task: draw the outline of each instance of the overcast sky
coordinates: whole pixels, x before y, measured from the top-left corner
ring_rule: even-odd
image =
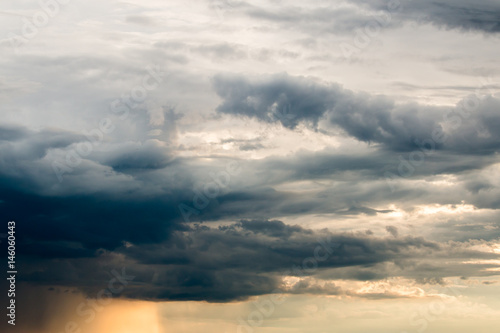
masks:
[[[3,1],[0,7],[0,209],[3,220],[17,222],[19,310],[17,327],[7,327],[8,332],[38,333],[63,332],[68,321],[75,323],[82,332],[249,332],[399,332],[494,332],[500,316],[500,156],[500,2],[493,0],[318,0],[313,2],[272,0],[114,1]],[[94,309],[85,303],[107,288],[114,300]],[[130,278],[119,291],[108,286],[115,273]]]

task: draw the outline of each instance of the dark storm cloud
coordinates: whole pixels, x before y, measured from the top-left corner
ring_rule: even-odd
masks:
[[[384,148],[396,151],[409,151],[419,149],[427,142],[431,141],[433,149],[439,150],[443,149],[473,154],[490,154],[500,149],[500,135],[496,129],[500,123],[500,115],[497,111],[500,107],[500,100],[491,96],[482,98],[472,96],[463,100],[454,108],[428,106],[415,103],[398,104],[389,97],[349,91],[335,84],[324,84],[301,77],[293,77],[282,74],[252,80],[239,76],[217,76],[214,80],[214,88],[223,101],[217,108],[218,112],[255,118],[267,122],[278,122],[290,129],[296,128],[299,123],[305,123],[316,129],[321,128],[318,123],[323,122],[328,126],[334,126],[341,129],[351,136],[363,142],[378,144]]]
[[[46,251],[53,251],[66,241],[81,243],[83,253],[102,247],[109,249],[120,245],[122,241],[146,242],[165,240],[171,231],[182,227],[183,216],[178,207],[181,203],[195,209],[194,204],[204,186],[215,181],[208,174],[219,173],[227,162],[220,158],[208,163],[195,159],[173,159],[170,153],[152,142],[109,145],[104,152],[96,152],[71,173],[66,174],[63,182],[59,183],[51,166],[52,159],[44,154],[65,145],[81,139],[78,135],[58,132],[33,132],[18,130],[29,134],[3,143],[0,174],[4,212],[13,219],[18,213],[26,222],[26,234],[38,241],[48,237],[59,244]],[[256,161],[240,161],[244,171],[240,177],[232,177],[229,188],[222,189],[216,197],[207,201],[208,205],[188,217],[190,221],[213,221],[238,218],[249,219],[310,214],[330,214],[334,218],[358,215],[374,216],[390,213],[391,209],[379,209],[404,198],[406,205],[431,203],[458,204],[464,199],[480,208],[498,208],[497,188],[490,184],[487,196],[483,195],[486,188],[477,192],[468,190],[478,188],[478,181],[467,173],[487,167],[496,161],[495,157],[480,158],[442,154],[431,157],[415,173],[413,179],[448,173],[463,174],[465,197],[458,192],[454,195],[442,195],[446,189],[436,187],[416,188],[402,180],[393,193],[382,178],[384,170],[397,173],[398,160],[386,151],[347,154],[328,149],[320,152],[301,151],[285,157],[271,157]],[[279,190],[274,187],[298,181],[310,181],[316,186],[306,194],[296,191]],[[124,231],[112,233],[121,224],[133,230],[136,225],[148,227],[128,234]],[[50,237],[39,229],[42,221],[56,231]],[[75,230],[86,230],[80,235],[64,227],[69,224],[74,225]],[[21,209],[26,203],[31,207],[28,211]],[[67,250],[72,253],[79,247],[72,247]]]
[[[161,242],[167,238],[172,229],[181,228],[178,224],[180,217],[175,203],[159,199],[145,202],[141,200],[122,200],[108,196],[94,196],[42,197],[3,189],[0,193],[4,201],[2,205],[3,211],[8,218],[22,221],[18,227],[23,236],[19,238],[25,240],[27,244],[33,243],[33,246],[22,246],[19,251],[36,256],[46,256],[45,252],[57,256],[55,250],[59,249],[62,256],[69,256],[70,251],[78,255],[92,252],[99,248],[112,249],[120,245],[126,240],[141,243]],[[29,206],[29,211],[23,208]],[[74,243],[74,246],[66,242]]]
[[[178,209],[178,202],[191,199],[193,195],[189,187],[189,174],[178,175],[174,185],[168,177],[163,179],[164,189],[155,180],[141,179],[141,174],[133,177],[115,172],[108,166],[99,164],[96,160],[88,160],[80,165],[80,169],[66,175],[62,184],[56,179],[52,165],[53,151],[67,148],[76,143],[88,140],[85,136],[58,130],[29,131],[23,128],[1,128],[0,133],[5,139],[0,142],[0,193],[2,213],[7,219],[22,221],[18,226],[24,246],[19,249],[22,254],[44,257],[71,257],[92,256],[97,248],[113,249],[126,241],[147,243],[164,241],[172,230],[185,228],[179,223],[182,219]],[[147,143],[134,145],[124,144],[109,150],[105,161],[116,169],[128,171],[146,171],[164,167],[170,157],[156,145]],[[137,183],[148,183],[142,189]],[[148,195],[147,191],[157,192],[154,196]]]
[[[319,289],[304,282],[290,289],[282,284],[282,276],[313,277],[324,278],[328,275],[338,278],[357,280],[373,280],[402,275],[416,279],[431,275],[437,277],[454,276],[463,264],[458,263],[464,258],[495,259],[498,255],[471,251],[458,245],[450,246],[427,241],[422,238],[406,237],[379,238],[358,234],[334,234],[325,230],[320,232],[285,224],[280,221],[253,220],[235,223],[225,227],[213,228],[199,226],[180,232],[174,232],[168,241],[155,244],[130,244],[116,248],[115,252],[105,253],[94,259],[81,258],[68,261],[67,270],[60,269],[60,265],[50,260],[34,263],[26,279],[35,283],[47,285],[60,285],[77,287],[91,294],[98,290],[90,286],[101,286],[105,281],[106,271],[123,264],[127,275],[135,276],[134,283],[123,292],[125,296],[131,298],[162,300],[204,300],[214,302],[241,300],[250,296],[271,293],[276,291],[298,293],[330,293],[341,292],[336,288]],[[471,265],[460,270],[474,275],[489,265]],[[315,269],[303,265],[305,261],[314,260],[316,251],[319,255],[315,260],[319,268]],[[438,269],[436,265],[429,265],[431,261],[449,261]]]
[[[51,171],[46,157],[52,151],[81,140],[80,136],[54,130],[34,132],[18,128],[6,131],[12,137],[3,142],[3,161],[11,161],[0,168],[0,191],[1,205],[6,218],[18,220],[18,252],[23,261],[25,281],[34,284],[76,287],[93,296],[109,281],[109,272],[118,267],[126,267],[126,273],[135,277],[133,284],[123,292],[123,296],[138,299],[167,300],[201,300],[223,302],[276,292],[342,294],[363,297],[394,297],[398,295],[356,295],[332,286],[324,287],[303,283],[291,289],[282,285],[282,274],[362,280],[402,276],[416,279],[430,277],[442,278],[459,274],[468,276],[489,275],[482,270],[492,265],[443,264],[448,260],[468,258],[493,259],[492,255],[447,246],[416,237],[401,237],[393,229],[391,238],[379,238],[366,234],[343,234],[309,230],[296,225],[289,225],[277,220],[257,219],[256,215],[263,216],[333,213],[340,216],[362,214],[370,216],[392,212],[354,203],[360,199],[370,203],[405,197],[399,192],[382,197],[380,187],[361,184],[358,177],[334,185],[313,195],[274,190],[271,185],[347,171],[351,167],[370,179],[374,176],[367,170],[379,168],[384,157],[377,154],[359,159],[354,156],[333,157],[327,150],[304,158],[305,152],[285,158],[271,158],[253,163],[241,179],[233,179],[234,188],[219,195],[192,220],[228,220],[235,216],[254,217],[214,229],[204,226],[189,227],[183,220],[178,208],[179,203],[192,204],[193,187],[202,174],[207,174],[217,167],[194,160],[183,160],[156,168],[140,163],[129,166],[143,171],[130,173],[126,176],[142,186],[113,187],[105,191],[78,192],[78,188],[50,194],[42,185],[53,187],[46,179]],[[328,258],[318,263],[318,270],[313,272],[293,271],[293,267],[302,265],[304,259],[314,257],[314,250],[324,242],[333,249]],[[39,171],[25,176],[21,184],[9,173],[21,167],[16,156],[24,156],[20,161]],[[110,146],[109,161],[115,161],[132,149],[127,144],[123,146]],[[87,167],[91,173],[104,166],[93,160]],[[164,156],[165,150],[148,149],[144,148],[152,156]],[[405,194],[408,198],[417,198],[423,194],[413,190]],[[271,169],[270,177],[257,180],[258,176]],[[92,186],[96,187],[100,179],[96,177]],[[308,166],[303,160],[314,162]],[[118,173],[110,177],[123,177]]]
[[[108,272],[122,266],[127,268],[127,274],[136,276],[136,282],[122,294],[129,298],[164,300],[204,300],[218,302],[237,300],[278,290],[296,293],[337,293],[336,287],[321,289],[314,285],[297,285],[294,290],[284,289],[280,275],[311,257],[321,240],[329,237],[331,244],[341,244],[328,258],[320,263],[317,272],[305,274],[320,278],[373,279],[401,276],[418,279],[428,277],[441,278],[460,274],[470,276],[489,275],[483,271],[492,265],[443,264],[449,259],[478,258],[492,260],[495,256],[440,244],[415,237],[401,237],[393,230],[391,238],[377,238],[367,234],[335,234],[324,231],[319,232],[273,220],[257,217],[331,213],[339,216],[363,214],[370,216],[392,212],[368,207],[406,199],[409,203],[413,200],[457,203],[459,199],[426,189],[416,189],[406,183],[403,189],[390,193],[385,183],[373,182],[375,173],[387,160],[388,150],[376,150],[362,157],[327,150],[313,153],[301,151],[294,155],[244,162],[242,176],[231,179],[232,187],[215,198],[194,219],[209,221],[245,219],[230,225],[214,228],[204,226],[192,227],[184,223],[178,207],[180,203],[192,205],[195,185],[211,172],[219,170],[224,161],[206,162],[195,159],[177,159],[169,163],[169,150],[161,149],[151,141],[118,145],[109,144],[106,155],[88,156],[87,163],[59,184],[53,176],[49,157],[55,151],[66,149],[86,138],[69,132],[55,130],[33,131],[21,128],[7,128],[2,133],[0,175],[0,204],[7,219],[18,220],[19,252],[25,269],[24,280],[36,284],[78,287],[92,296],[109,280]],[[275,190],[273,186],[299,180],[318,180],[340,174],[344,175],[324,189],[304,194],[296,191]],[[455,159],[447,160],[445,153],[428,165],[442,168],[459,161]],[[293,103],[288,114],[300,119],[307,119],[306,108],[295,111]],[[118,181],[103,189],[99,184],[110,178]],[[473,167],[480,168],[487,162],[476,158]],[[310,125],[319,124],[319,120],[310,119]],[[477,180],[472,177],[463,179],[469,183]],[[315,96],[326,96],[326,89]],[[466,169],[472,166],[457,164]],[[319,90],[312,86],[309,92]],[[466,157],[461,163],[469,163]],[[300,92],[300,83],[295,91]]]

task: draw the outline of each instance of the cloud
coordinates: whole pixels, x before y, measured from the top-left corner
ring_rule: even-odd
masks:
[[[279,25],[284,29],[293,29],[309,35],[328,34],[342,34],[351,33],[357,29],[364,28],[371,23],[375,23],[381,28],[397,28],[406,23],[412,23],[421,25],[430,23],[440,28],[487,33],[500,33],[500,23],[498,19],[500,7],[496,1],[492,0],[475,3],[468,0],[446,0],[434,1],[430,0],[418,1],[394,1],[378,0],[374,1],[360,0],[351,0],[341,5],[323,4],[313,7],[302,4],[283,6],[276,8],[272,6],[261,7],[248,4],[239,8],[241,12],[255,20],[262,20]]]
[[[398,235],[398,229],[396,227],[392,226],[387,226],[386,228],[387,232],[389,232],[393,237],[397,237]]]
[[[123,172],[125,171],[141,169],[160,169],[165,167],[174,159],[169,153],[169,149],[163,145],[160,141],[152,139],[141,143],[130,142],[119,145],[118,144],[110,154],[109,152],[102,157],[104,165],[109,165],[115,170]]]
[[[131,298],[162,300],[204,300],[214,302],[224,302],[244,299],[251,296],[280,292],[340,294],[340,290],[333,285],[327,289],[315,287],[304,281],[290,289],[284,286],[283,278],[287,276],[303,278],[310,276],[318,279],[377,280],[398,276],[419,279],[425,283],[435,280],[421,280],[430,275],[439,278],[453,276],[460,271],[488,276],[480,270],[489,266],[485,264],[464,266],[460,263],[463,258],[493,259],[499,256],[471,250],[465,243],[441,244],[427,241],[420,237],[382,238],[367,235],[318,231],[285,224],[280,221],[253,220],[234,223],[224,227],[212,228],[200,225],[181,231],[174,231],[167,240],[130,243],[126,246],[120,246],[111,252],[106,251],[86,258],[74,252],[71,260],[68,253],[49,252],[50,257],[37,256],[39,260],[30,262],[24,279],[36,284],[78,287],[90,294],[97,292],[91,287],[100,285],[106,271],[118,266],[124,266],[127,275],[134,276],[134,285],[124,291],[124,296]],[[66,257],[66,269],[62,270],[57,260]],[[367,297],[383,297],[367,294],[352,296]]]
[[[496,33],[500,32],[500,22],[498,19],[500,12],[500,7],[499,3],[493,0],[483,1],[479,3],[466,0],[441,0],[437,1],[427,0],[421,1],[402,1],[396,15],[399,18],[406,21],[414,21],[422,24],[429,23],[449,29],[458,29],[466,31],[473,31],[489,33]],[[374,1],[358,0],[352,0],[352,2],[366,7],[378,10],[387,10],[387,1],[378,0]]]
[[[471,154],[490,154],[498,151],[500,139],[495,128],[499,125],[500,117],[495,111],[500,105],[500,100],[491,96],[484,97],[474,96],[461,100],[455,108],[431,106],[414,103],[399,104],[387,96],[373,95],[349,91],[336,84],[326,84],[302,77],[295,77],[284,74],[249,79],[241,76],[215,76],[214,81],[214,89],[222,99],[222,103],[217,107],[217,112],[254,118],[267,122],[280,122],[285,128],[294,129],[302,122],[317,130],[331,130],[331,126],[342,129],[346,134],[363,142],[377,144],[383,148],[395,151],[408,151],[422,149],[424,145],[428,149],[458,151]]]
[[[95,1],[65,11],[14,54],[8,31],[22,35],[24,18],[11,15],[3,23],[7,36],[0,45],[4,54],[0,98],[3,108],[0,129],[0,209],[5,219],[17,221],[18,260],[24,271],[18,277],[25,305],[33,288],[53,292],[78,290],[92,298],[109,283],[113,269],[135,277],[119,297],[152,301],[234,302],[272,293],[290,293],[298,296],[275,313],[268,326],[281,326],[283,316],[303,320],[304,300],[329,304],[333,311],[314,312],[314,321],[323,315],[327,324],[312,329],[327,331],[333,314],[342,327],[351,328],[361,315],[385,322],[397,302],[408,316],[412,301],[370,302],[365,300],[435,297],[458,275],[467,279],[462,303],[494,303],[492,298],[477,296],[491,293],[498,270],[500,235],[500,132],[498,83],[477,76],[497,74],[498,1],[442,0],[401,1],[401,6],[387,12],[387,0],[242,2],[226,0],[173,5],[162,1],[113,4]],[[68,155],[89,143],[88,131],[96,131],[103,119],[111,120],[115,129],[103,136],[90,153],[68,163]],[[359,35],[379,24],[381,28],[349,60],[342,54],[341,43],[359,44]],[[157,88],[140,94],[152,67],[163,75]],[[213,323],[218,307],[211,304],[197,320]],[[36,3],[9,12],[19,12],[29,19],[41,9]],[[33,313],[31,330],[37,330],[41,311],[27,308],[18,315]],[[127,118],[114,113],[117,99],[129,105]],[[241,172],[226,179],[227,164],[237,161]],[[65,167],[62,183],[54,171],[54,161]],[[186,320],[180,303],[165,302]],[[414,161],[414,168],[404,174],[400,165]],[[41,308],[57,314],[60,309],[41,302]],[[229,322],[238,317],[233,309],[223,315]],[[192,213],[187,219],[179,207],[187,207]],[[241,311],[255,310],[240,302]],[[358,305],[369,306],[373,311],[366,313]],[[395,174],[395,180],[387,180],[386,173]],[[19,2],[8,1],[13,10]],[[386,314],[378,308],[386,303]]]

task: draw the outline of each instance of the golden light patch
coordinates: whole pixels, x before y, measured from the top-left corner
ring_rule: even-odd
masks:
[[[96,333],[161,333],[158,315],[157,304],[152,302],[134,301],[113,300],[113,302],[106,306],[85,329],[86,331]]]

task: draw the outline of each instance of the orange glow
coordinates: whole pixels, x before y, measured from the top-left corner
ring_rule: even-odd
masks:
[[[82,329],[82,333],[87,332],[99,333],[103,332],[110,333],[160,333],[157,307],[157,303],[138,301],[133,301],[115,300],[105,307],[88,326]]]

